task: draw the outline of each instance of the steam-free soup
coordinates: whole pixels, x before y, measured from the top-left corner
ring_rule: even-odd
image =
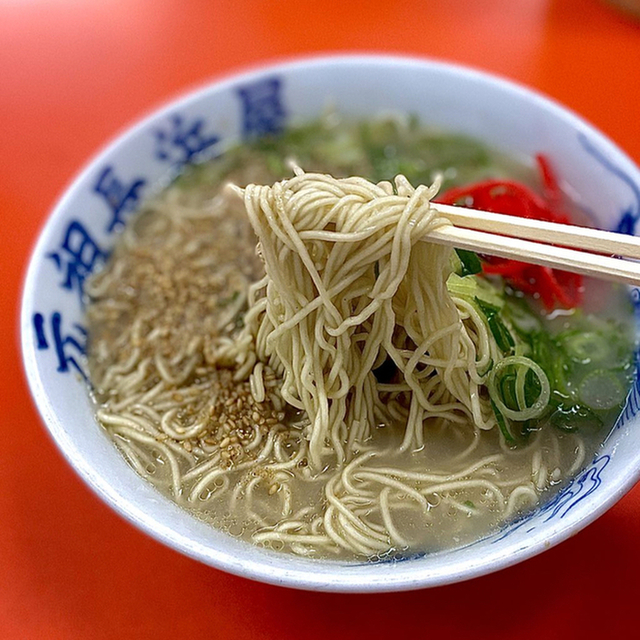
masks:
[[[442,176],[439,196],[452,203],[487,208],[537,206],[546,215],[580,217],[561,195],[545,164],[545,181],[529,160],[508,158],[466,137],[430,131],[411,118],[352,123],[333,116],[232,150],[220,158],[189,168],[130,221],[105,267],[87,285],[91,372],[98,419],[131,466],[164,494],[212,526],[265,547],[311,557],[376,558],[449,548],[476,540],[547,499],[587,463],[612,426],[630,385],[632,357],[631,312],[623,288],[433,245],[418,238],[444,223],[428,207],[436,192],[422,187]],[[332,176],[292,175],[290,159],[306,170]],[[237,193],[225,185],[265,185]],[[400,173],[408,180],[387,183]]]

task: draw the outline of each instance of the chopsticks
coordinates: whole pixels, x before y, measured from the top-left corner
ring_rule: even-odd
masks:
[[[640,263],[622,259],[624,257],[640,260],[640,238],[612,232],[511,216],[431,202],[431,206],[435,208],[456,226],[442,227],[429,233],[426,240],[490,255],[507,258],[629,284],[640,285]]]

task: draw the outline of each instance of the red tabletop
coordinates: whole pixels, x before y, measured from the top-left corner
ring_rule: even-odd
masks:
[[[304,53],[335,51],[386,51],[454,60],[498,73],[536,87],[584,115],[640,162],[640,24],[597,0],[368,0],[309,0],[258,2],[241,0],[0,0],[0,210],[2,215],[0,357],[3,364],[0,451],[0,638],[38,639],[149,638],[299,639],[356,638],[552,638],[639,637],[640,486],[581,534],[538,557],[501,572],[461,584],[410,593],[350,596],[299,592],[250,582],[204,566],[160,545],[120,519],[82,484],[50,441],[31,402],[20,364],[17,325],[19,295],[27,257],[50,207],[83,163],[118,130],[180,91],[249,64]]]

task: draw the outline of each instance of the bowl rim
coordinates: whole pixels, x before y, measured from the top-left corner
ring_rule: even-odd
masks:
[[[66,460],[90,489],[127,521],[156,540],[183,554],[211,566],[239,576],[267,583],[307,590],[363,593],[400,591],[444,585],[492,573],[526,560],[570,537],[598,518],[631,489],[640,478],[640,452],[636,456],[635,465],[627,463],[628,473],[616,477],[594,507],[581,513],[580,517],[550,531],[546,539],[527,546],[520,546],[496,559],[492,557],[444,574],[433,574],[420,565],[411,570],[389,572],[387,564],[372,565],[382,569],[374,575],[339,575],[342,565],[319,561],[317,565],[327,567],[327,571],[317,572],[290,568],[291,557],[280,566],[249,559],[239,560],[227,552],[207,548],[178,533],[113,488],[106,478],[94,472],[92,465],[76,443],[69,437],[60,418],[53,409],[36,364],[36,353],[31,334],[31,321],[38,263],[57,224],[57,220],[74,198],[79,186],[94,168],[127,143],[127,139],[148,127],[150,121],[198,100],[207,92],[214,90],[222,91],[242,82],[249,82],[265,75],[328,65],[348,67],[362,63],[430,69],[477,80],[508,92],[521,95],[591,134],[605,150],[624,160],[640,178],[640,171],[631,158],[600,130],[560,102],[516,81],[465,65],[432,58],[393,54],[336,52],[328,54],[295,56],[271,60],[230,72],[188,88],[121,128],[77,171],[49,212],[29,256],[27,272],[23,281],[20,310],[20,337],[23,368],[33,400],[48,433]]]

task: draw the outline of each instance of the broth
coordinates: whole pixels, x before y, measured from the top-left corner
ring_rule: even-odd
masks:
[[[264,267],[255,250],[256,240],[240,199],[223,188],[226,182],[271,184],[291,173],[282,159],[292,157],[306,169],[385,180],[403,172],[414,184],[431,182],[437,170],[444,172],[446,187],[491,177],[512,177],[537,186],[533,169],[489,150],[473,140],[422,129],[416,122],[348,123],[332,117],[289,131],[282,138],[265,140],[229,151],[224,157],[190,168],[152,201],[147,202],[125,230],[105,268],[87,284],[90,345],[89,361],[98,418],[130,464],[160,491],[214,527],[260,545],[312,557],[385,557],[420,551],[436,551],[472,542],[549,497],[589,461],[609,430],[620,408],[619,401],[601,412],[605,420],[584,419],[578,432],[567,421],[537,426],[513,447],[497,429],[479,431],[438,419],[425,420],[423,446],[399,453],[403,435],[403,414],[375,427],[370,438],[359,447],[357,463],[338,481],[331,461],[322,469],[310,468],[302,413],[283,403],[277,374],[265,366],[260,390],[253,378],[234,379],[234,364],[219,357],[220,349],[242,334],[250,284],[264,276]],[[620,323],[621,357],[614,379],[624,386],[630,383],[632,343],[630,306],[622,287],[589,283],[583,309],[546,315],[538,308],[542,328],[553,335],[587,334],[611,318]],[[354,537],[356,551],[343,548],[327,535],[327,509],[345,505],[366,521],[377,548]],[[375,510],[357,491],[376,496]],[[581,380],[588,374],[575,365]],[[394,530],[393,541],[384,532]]]

